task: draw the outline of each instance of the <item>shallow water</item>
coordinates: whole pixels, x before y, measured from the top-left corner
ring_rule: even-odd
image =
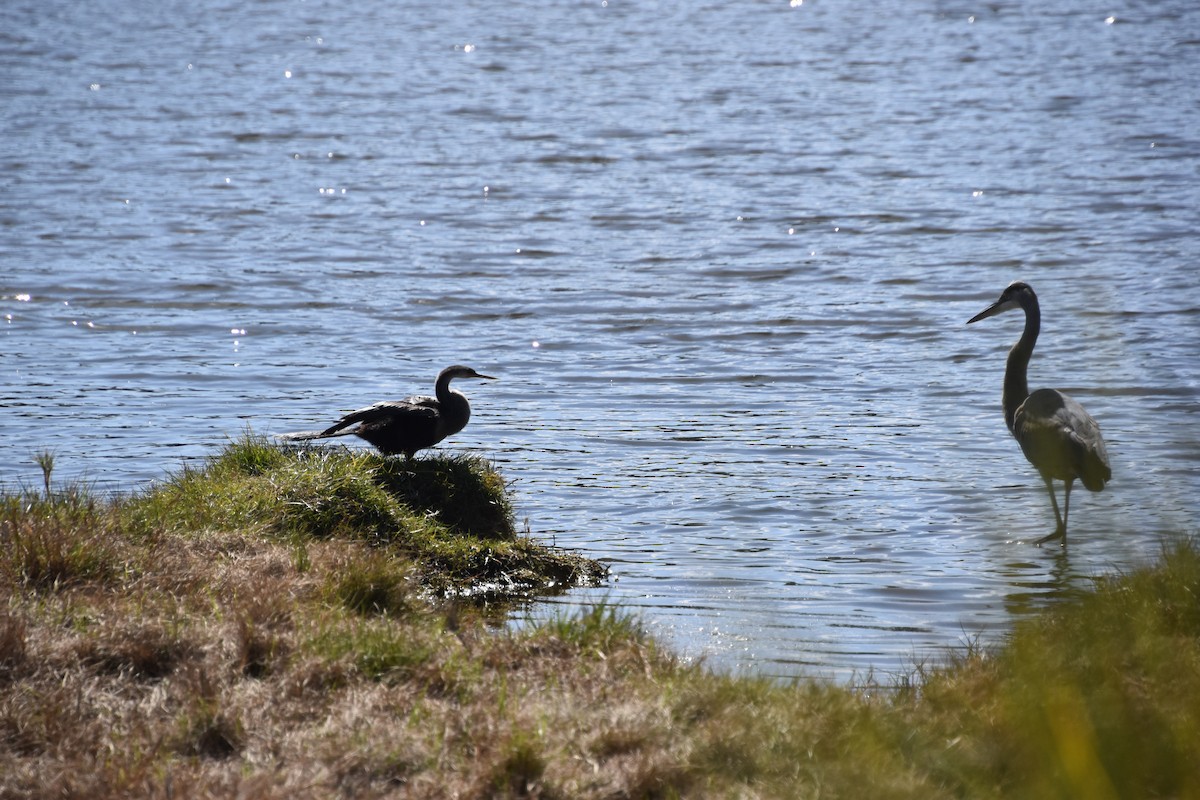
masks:
[[[482,452],[499,463],[534,536],[609,561],[614,581],[531,609],[534,616],[601,599],[628,606],[672,646],[722,667],[774,675],[894,672],[979,634],[990,641],[1017,617],[1105,574],[1154,558],[1164,536],[1195,531],[1200,480],[1200,281],[1196,211],[1200,206],[1200,6],[1181,0],[1098,14],[1088,3],[921,4],[723,3],[453,4],[283,2],[95,3],[14,1],[0,7],[0,407],[6,450],[0,485],[40,485],[34,453],[56,451],[56,476],[132,491],[241,434],[306,428],[373,400],[427,391],[441,366],[465,362],[502,380],[461,386],[474,400],[472,425],[444,446]],[[1069,549],[1031,547],[1054,520],[1041,483],[1008,436],[998,404],[1005,352],[1021,331],[1017,313],[964,325],[1017,277],[1033,283],[1043,302],[1043,331],[1029,379],[1074,394],[1103,425],[1115,478],[1105,493],[1074,492]]]

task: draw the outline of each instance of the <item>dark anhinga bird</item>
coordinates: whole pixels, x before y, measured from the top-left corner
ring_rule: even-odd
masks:
[[[1008,427],[1028,460],[1040,473],[1046,485],[1055,512],[1057,525],[1054,532],[1038,540],[1037,544],[1061,538],[1065,544],[1070,495],[1073,483],[1078,478],[1089,491],[1100,492],[1111,478],[1111,471],[1099,426],[1077,401],[1056,390],[1042,388],[1030,394],[1027,381],[1027,368],[1040,331],[1040,308],[1036,294],[1028,284],[1018,281],[1008,286],[996,302],[969,320],[969,324],[1018,307],[1025,311],[1026,321],[1023,333],[1008,355],[1003,388],[1002,403]],[[1060,516],[1053,485],[1054,478],[1065,482],[1064,508]]]
[[[322,431],[297,432],[281,434],[281,438],[293,441],[301,441],[349,435],[355,435],[369,442],[386,455],[402,454],[411,459],[416,451],[430,447],[463,429],[469,421],[471,411],[467,398],[461,393],[450,389],[451,380],[458,378],[495,379],[465,366],[455,365],[443,369],[436,380],[435,397],[414,396],[398,401],[382,401],[346,414],[333,425]]]

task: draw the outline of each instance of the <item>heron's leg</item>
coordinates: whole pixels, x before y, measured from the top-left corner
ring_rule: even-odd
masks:
[[[1053,486],[1052,479],[1046,476],[1043,476],[1052,504],[1056,519],[1056,528],[1054,532],[1036,541],[1035,544],[1041,545],[1046,542],[1051,541],[1065,537],[1066,528],[1064,518],[1060,513]],[[1069,485],[1068,483],[1067,491],[1069,496]]]
[[[1069,512],[1069,499],[1073,484],[1073,478],[1065,481],[1064,506],[1062,524],[1064,539],[1066,531]]]

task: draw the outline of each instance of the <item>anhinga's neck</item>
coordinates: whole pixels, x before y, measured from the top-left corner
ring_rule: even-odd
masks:
[[[1008,354],[1003,388],[1002,403],[1008,429],[1012,430],[1014,423],[1016,411],[1029,395],[1027,376],[1027,370],[1040,330],[1040,309],[1035,296],[1027,301],[1023,297],[1021,304],[1026,316],[1025,328],[1020,338]]]
[[[469,403],[465,395],[450,388],[450,383],[454,375],[440,374],[435,385],[435,394],[439,404],[439,425],[443,430],[443,435],[449,435],[461,431],[469,421],[471,412]]]
[[[440,402],[445,403],[452,394],[458,394],[451,391],[450,384],[453,376],[446,371],[442,371],[437,378],[435,386],[435,396]]]

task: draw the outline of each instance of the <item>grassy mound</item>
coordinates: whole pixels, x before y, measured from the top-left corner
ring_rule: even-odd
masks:
[[[143,537],[215,531],[249,531],[290,540],[301,552],[312,540],[339,538],[358,540],[402,555],[414,563],[413,573],[429,589],[438,594],[466,594],[488,598],[504,598],[599,581],[606,571],[599,563],[537,543],[517,533],[503,478],[481,458],[467,455],[434,455],[407,461],[341,448],[281,449],[263,438],[247,435],[198,469],[186,468],[166,482],[121,503],[117,513],[126,530]]]

